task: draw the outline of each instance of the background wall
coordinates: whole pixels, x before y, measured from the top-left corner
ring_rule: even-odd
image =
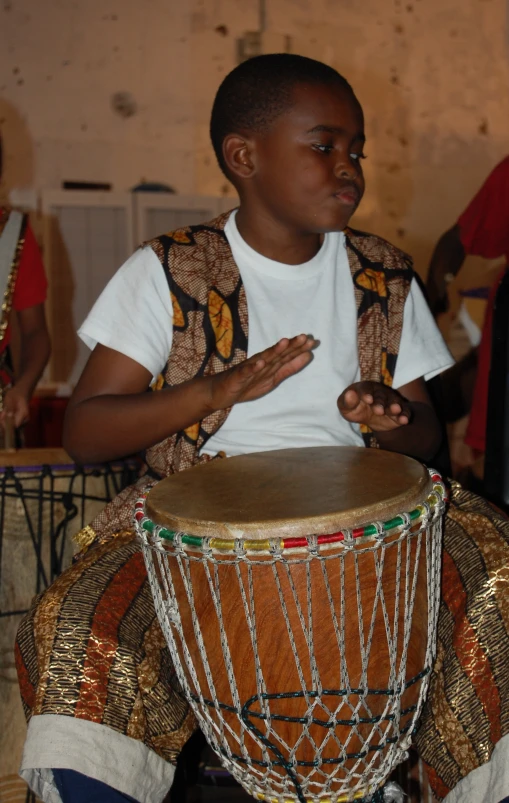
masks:
[[[329,62],[349,78],[365,108],[367,133],[367,193],[355,222],[385,236],[415,255],[418,269],[424,273],[435,238],[452,223],[492,167],[506,153],[509,110],[507,32],[507,4],[501,0],[267,0],[263,9],[258,0],[23,0],[0,0],[0,123],[5,145],[4,193],[14,187],[58,188],[63,180],[107,181],[121,191],[144,179],[168,183],[181,193],[226,194],[230,191],[216,165],[208,139],[208,115],[219,80],[236,64],[237,39],[259,27],[261,9],[266,31],[264,49],[277,51],[289,41],[291,50]],[[120,98],[121,112],[113,110],[114,93],[130,93]]]

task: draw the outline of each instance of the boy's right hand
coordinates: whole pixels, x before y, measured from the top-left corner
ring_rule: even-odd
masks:
[[[211,412],[229,407],[236,403],[253,400],[262,397],[279,385],[284,380],[302,370],[312,359],[312,350],[320,343],[310,336],[301,334],[291,339],[283,338],[273,346],[251,357],[235,367],[211,377],[210,394],[210,402]]]

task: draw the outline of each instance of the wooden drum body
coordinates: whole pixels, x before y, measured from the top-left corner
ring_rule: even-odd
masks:
[[[205,734],[228,768],[255,799],[274,801],[334,801],[359,799],[378,790],[396,765],[404,759],[425,694],[434,651],[439,589],[439,565],[444,486],[417,462],[396,454],[375,450],[326,447],[262,453],[216,461],[161,481],[137,506],[136,517],[160,621],[175,659],[178,677]]]

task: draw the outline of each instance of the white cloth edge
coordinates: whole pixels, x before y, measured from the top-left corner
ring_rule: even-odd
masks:
[[[443,803],[492,803],[498,803],[509,794],[509,734],[501,739],[496,745],[489,761],[472,771],[458,783],[450,793],[444,799]]]
[[[60,795],[54,783],[52,768],[71,769],[102,782],[133,798],[141,803],[162,803],[172,784],[176,767],[160,757],[141,742],[119,733],[106,726],[85,720],[66,716],[46,714],[32,717],[29,723],[19,774],[37,796],[45,803],[62,803]]]

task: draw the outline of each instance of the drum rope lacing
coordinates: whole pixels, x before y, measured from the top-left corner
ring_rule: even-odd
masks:
[[[175,659],[176,674],[211,746],[222,758],[223,764],[256,799],[279,803],[316,801],[320,803],[336,803],[349,800],[384,800],[380,790],[393,767],[405,758],[428,685],[436,643],[436,624],[439,604],[440,522],[446,496],[445,487],[436,473],[430,472],[434,488],[428,499],[411,512],[361,528],[325,536],[268,540],[261,542],[198,537],[161,528],[145,516],[145,498],[136,503],[135,523],[143,548],[157,613],[169,647]],[[262,566],[271,568],[301,688],[296,692],[268,693],[260,659],[253,574],[261,552],[266,556]],[[239,698],[230,646],[222,610],[220,569],[228,562],[234,567],[252,647],[257,693],[244,703]],[[316,659],[311,571],[311,562],[319,560],[339,656],[340,689],[323,689]],[[202,563],[216,615],[232,704],[218,700],[194,597],[191,568],[196,561]],[[331,549],[340,546],[345,554],[353,554],[360,651],[362,659],[360,683],[352,687],[348,673],[344,634],[350,589],[346,589],[344,561],[340,555],[340,614],[338,619],[328,574],[328,563]],[[405,673],[420,559],[425,551],[428,579],[428,633],[424,670],[407,681]],[[368,667],[378,606],[382,612],[390,657],[390,673],[386,689],[368,688]],[[199,651],[208,689],[203,691],[186,642],[168,561],[175,560],[191,611],[193,632]],[[365,553],[371,553],[375,564],[376,586],[371,621],[364,620],[359,560]],[[382,581],[386,549],[397,549],[394,623],[391,627]],[[285,589],[297,614],[307,648],[311,685],[307,682],[289,618]],[[302,731],[293,747],[284,742],[273,726],[281,721],[302,725]],[[301,698],[307,707],[303,716],[289,717],[277,712],[277,701]],[[302,564],[306,572],[306,595],[301,601],[294,583],[290,566]],[[403,691],[420,683],[418,702],[406,708],[399,707]],[[369,709],[368,695],[388,697],[382,713],[375,714]],[[311,762],[298,759],[299,746],[310,742],[316,759]],[[335,726],[350,725],[350,736],[343,744],[335,737]],[[250,757],[247,736],[253,737],[261,750],[262,760]],[[310,726],[319,726],[325,734],[319,745],[311,734]],[[404,610],[404,633],[398,633],[401,590]],[[238,733],[221,713],[233,713],[239,721]],[[349,743],[356,739],[364,745],[362,750],[349,751]],[[335,757],[322,756],[327,746],[334,745]],[[367,737],[358,731],[362,725],[372,725]],[[339,779],[343,787],[339,793],[330,789]],[[271,771],[274,767],[283,767],[287,776]],[[299,772],[300,767],[312,770],[307,776]],[[392,541],[387,545],[383,539],[390,532]],[[345,761],[354,763],[345,769]]]

